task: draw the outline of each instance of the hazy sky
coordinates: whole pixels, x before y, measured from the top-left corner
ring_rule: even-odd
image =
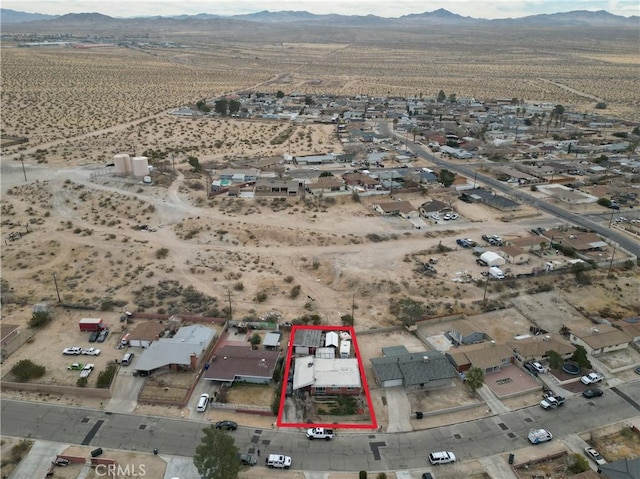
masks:
[[[163,16],[204,13],[227,15],[252,13],[264,10],[275,11],[292,10],[323,14],[331,13],[361,15],[371,14],[384,17],[397,17],[408,14],[428,12],[442,8],[461,15],[479,18],[496,18],[519,17],[536,14],[562,12],[574,10],[605,10],[618,15],[628,16],[640,14],[640,4],[638,0],[445,0],[354,0],[349,2],[339,0],[172,0],[2,0],[2,8],[32,13],[55,14],[96,12],[115,17],[124,17],[158,15]]]

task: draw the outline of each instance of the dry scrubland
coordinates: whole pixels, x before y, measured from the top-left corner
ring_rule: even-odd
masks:
[[[373,39],[368,31],[357,30],[353,39],[341,31],[344,43],[319,39],[312,44],[263,39],[250,42],[253,32],[248,32],[249,42],[221,42],[197,31],[190,37],[165,31],[162,39],[185,43],[186,49],[149,49],[117,48],[101,50],[47,49],[18,49],[5,42],[3,46],[2,91],[3,133],[30,137],[30,146],[75,136],[150,116],[166,109],[229,92],[251,89],[311,94],[431,96],[443,89],[461,96],[518,98],[574,105],[580,111],[591,112],[597,100],[609,104],[608,111],[637,119],[640,108],[637,80],[640,75],[640,55],[637,48],[637,31],[593,29],[587,32],[573,29],[555,30],[499,29],[492,32],[459,29],[456,33],[430,28],[425,31],[378,31]],[[147,132],[131,127],[128,145],[137,147],[137,140]],[[67,148],[73,150],[78,147],[73,141]],[[199,42],[197,48],[191,46],[194,38]]]
[[[117,308],[122,304],[145,310],[209,312],[223,309],[230,291],[236,316],[258,313],[271,309],[283,310],[288,319],[310,311],[336,323],[341,315],[350,313],[355,299],[356,315],[372,325],[388,325],[388,299],[408,295],[425,299],[432,314],[478,311],[472,301],[483,298],[481,286],[451,283],[458,253],[448,253],[449,275],[431,278],[414,273],[414,259],[426,260],[442,238],[479,234],[492,225],[504,232],[524,234],[517,224],[502,224],[487,209],[476,216],[485,222],[431,235],[404,229],[373,215],[370,202],[354,203],[349,197],[340,199],[276,200],[205,199],[205,178],[191,173],[184,162],[187,155],[197,156],[203,164],[251,164],[248,160],[291,153],[295,155],[342,150],[330,127],[276,122],[176,118],[163,113],[168,109],[228,92],[246,90],[341,94],[396,95],[433,95],[440,89],[460,95],[510,97],[593,106],[597,97],[630,117],[639,113],[637,83],[639,58],[635,32],[594,30],[586,41],[584,32],[531,31],[461,32],[450,36],[434,27],[425,32],[357,31],[357,39],[343,29],[330,41],[310,31],[307,43],[292,42],[295,29],[272,41],[256,39],[249,31],[244,42],[214,39],[212,33],[196,32],[190,37],[162,31],[164,40],[182,42],[187,48],[171,49],[112,48],[103,50],[24,49],[2,44],[2,134],[28,136],[29,144],[2,149],[3,162],[15,161],[22,153],[25,163],[40,163],[62,173],[41,181],[9,188],[3,178],[2,235],[30,228],[26,236],[2,247],[3,278],[13,290],[12,301],[3,302],[3,312],[27,315],[19,306],[56,297],[51,272],[56,272],[64,301]],[[166,173],[155,178],[161,186],[147,187],[103,175],[91,184],[80,165],[95,164],[96,171],[116,153],[142,154],[145,150],[174,151],[178,176],[173,178],[168,160],[161,167]],[[600,297],[605,305],[611,294],[583,295],[584,287],[571,300],[591,299],[587,310],[602,310],[591,298]],[[618,282],[621,296],[638,287],[637,278],[632,274]],[[614,313],[632,312],[635,305],[619,302]],[[492,294],[507,301],[510,287]],[[135,229],[142,223],[158,229],[152,233]]]

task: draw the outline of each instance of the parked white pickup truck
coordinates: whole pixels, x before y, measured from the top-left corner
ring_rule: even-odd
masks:
[[[322,439],[329,440],[334,437],[334,433],[333,429],[326,429],[321,427],[312,428],[308,429],[306,436],[311,440],[316,439]]]

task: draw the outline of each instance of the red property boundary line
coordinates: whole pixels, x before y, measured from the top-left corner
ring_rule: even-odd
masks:
[[[352,326],[301,326],[295,325],[292,326],[286,359],[286,365],[282,383],[280,402],[276,424],[279,427],[300,428],[317,427],[353,429],[375,429],[378,427],[369,389],[364,370],[355,332]],[[324,424],[320,423],[285,423],[282,419],[286,397],[286,390],[293,357],[293,348],[295,333],[299,330],[345,331],[350,334],[358,365],[361,381],[366,398],[369,413],[372,422],[368,424],[338,424],[330,423]]]

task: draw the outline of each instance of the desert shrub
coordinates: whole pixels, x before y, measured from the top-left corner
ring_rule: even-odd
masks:
[[[284,282],[288,284],[292,283],[294,280],[293,276],[289,275],[284,278]]]
[[[168,248],[160,248],[160,249],[156,251],[155,255],[157,259],[163,259],[167,257],[169,252]]]
[[[353,326],[354,322],[354,319],[352,315],[348,314],[341,316],[341,320],[344,326]]]
[[[261,303],[267,300],[268,296],[267,293],[263,292],[259,292],[256,296],[256,301],[260,303]]]
[[[289,294],[290,298],[294,299],[298,297],[300,293],[301,289],[301,287],[300,285],[297,285],[293,286]]]
[[[38,328],[43,326],[48,323],[51,319],[51,313],[42,311],[40,312],[34,312],[29,322],[29,326],[33,328]]]
[[[242,282],[238,282],[234,284],[234,290],[238,291],[242,291],[244,288],[244,286]]]
[[[382,472],[381,472],[377,475],[377,479],[387,479],[387,477],[386,473]]]
[[[88,379],[85,377],[80,377],[76,382],[76,386],[79,387],[86,387],[88,383]]]
[[[117,372],[117,368],[115,364],[109,364],[105,370],[99,373],[96,385],[99,388],[105,388],[105,389],[109,388]]]
[[[568,469],[570,473],[574,474],[578,474],[589,470],[589,464],[586,458],[580,454],[572,454],[569,458],[569,465]]]
[[[11,372],[19,382],[25,382],[31,379],[35,379],[43,376],[46,371],[45,367],[34,363],[28,359],[23,359],[16,364],[12,367]]]

